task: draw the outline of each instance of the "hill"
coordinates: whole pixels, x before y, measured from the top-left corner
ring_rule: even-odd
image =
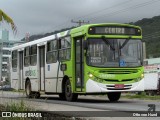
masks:
[[[156,16],[152,18],[145,18],[134,23],[128,23],[131,24],[136,25],[141,27],[143,31],[143,40],[146,44],[146,46],[147,58],[154,57],[152,58],[159,57],[160,57],[160,47],[159,49],[160,45],[160,16]],[[31,41],[44,37],[57,33],[63,31],[73,28],[75,27],[70,27],[72,28],[67,28],[56,31],[50,33],[35,35],[30,36],[30,41]],[[26,39],[24,38],[21,40],[23,41]]]
[[[32,35],[29,37],[29,41],[31,41],[45,37],[58,33],[64,31],[74,28],[75,27],[69,27],[71,28],[66,28],[59,30],[57,30],[53,32],[42,34]],[[24,38],[22,39],[21,40],[21,41],[25,41],[25,38]]]
[[[143,40],[146,44],[146,46],[147,58],[154,57],[152,58],[160,57],[160,16],[156,16],[152,18],[145,18],[134,23],[130,23],[136,25],[137,25],[141,27],[143,31]]]

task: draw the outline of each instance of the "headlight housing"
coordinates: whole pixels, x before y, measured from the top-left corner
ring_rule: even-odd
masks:
[[[90,73],[89,72],[89,77],[92,78],[94,76]]]

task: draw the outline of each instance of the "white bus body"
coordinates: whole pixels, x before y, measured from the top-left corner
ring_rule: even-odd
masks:
[[[58,61],[56,63],[48,64],[46,62],[46,54],[43,53],[46,53],[46,47],[47,41],[56,40],[56,39],[55,35],[53,35],[40,39],[27,43],[17,46],[13,47],[12,50],[12,51],[16,50],[18,51],[17,58],[17,66],[16,68],[12,67],[14,68],[11,67],[11,87],[18,90],[19,89],[25,90],[25,82],[28,77],[31,83],[31,90],[34,91],[40,91],[56,93],[61,93],[62,91],[61,85],[62,85],[63,72],[60,69],[60,65]],[[24,55],[24,48],[28,47],[29,46],[35,46],[33,45],[37,45],[37,62],[35,66],[23,66],[25,56]],[[62,35],[61,37],[63,37]],[[13,58],[13,55],[12,56]]]

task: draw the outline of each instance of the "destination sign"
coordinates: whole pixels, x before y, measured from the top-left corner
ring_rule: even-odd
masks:
[[[137,28],[126,27],[122,27],[108,26],[107,27],[103,26],[97,26],[95,27],[90,27],[88,32],[90,33],[88,34],[101,34],[116,35],[139,35],[137,36],[141,35],[141,30]]]

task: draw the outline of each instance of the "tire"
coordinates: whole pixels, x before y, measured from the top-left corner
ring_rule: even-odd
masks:
[[[67,101],[76,101],[78,97],[78,94],[72,93],[71,85],[69,80],[68,79],[65,83],[65,97]]]
[[[147,91],[145,91],[146,95],[149,96],[149,92]]]
[[[27,99],[28,98],[31,98],[32,97],[31,84],[29,80],[26,82],[25,88],[26,94]]]
[[[156,92],[155,91],[151,91],[151,96],[155,96],[156,94]]]
[[[25,89],[27,98],[40,98],[40,93],[38,92],[32,92],[31,89],[31,84],[29,80],[26,82],[26,88]]]
[[[65,93],[60,93],[59,96],[60,99],[62,100],[66,100]]]
[[[34,92],[36,93],[32,94],[33,97],[38,99],[39,97],[40,99],[40,93],[38,92]]]
[[[108,97],[108,99],[112,102],[118,101],[121,95],[121,92],[109,92],[111,93],[107,93]]]

